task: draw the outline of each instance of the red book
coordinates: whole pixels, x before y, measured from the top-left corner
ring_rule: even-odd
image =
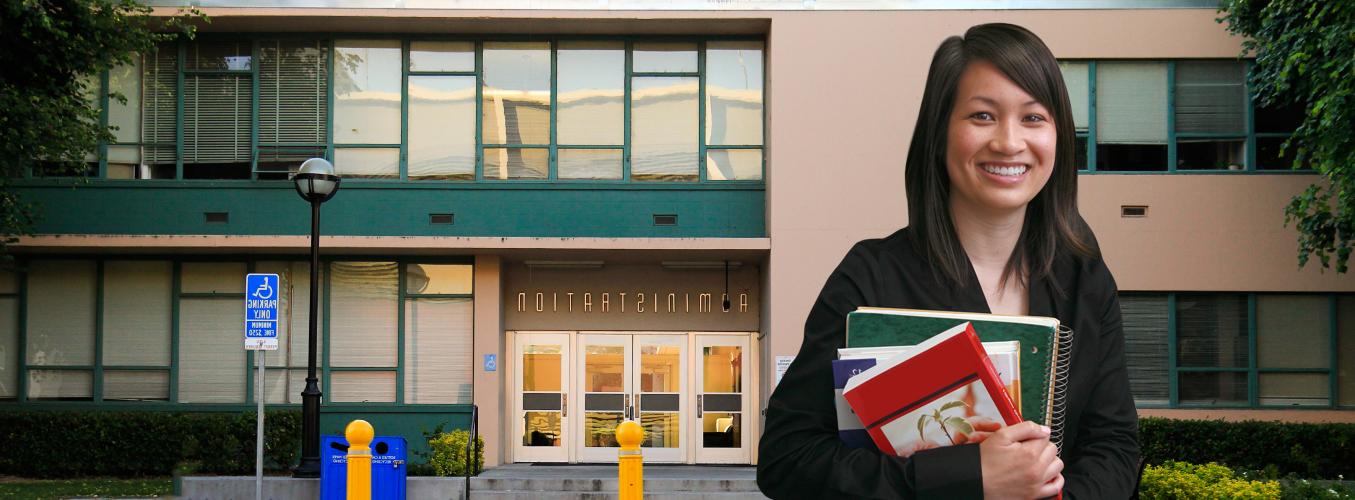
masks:
[[[874,367],[851,378],[844,388],[844,396],[879,449],[886,453],[905,457],[925,449],[966,443],[975,431],[994,431],[998,428],[1021,422],[1020,416],[970,323],[966,322],[929,339],[908,352],[881,362]]]

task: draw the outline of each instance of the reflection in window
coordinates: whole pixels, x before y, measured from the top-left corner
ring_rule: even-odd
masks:
[[[558,143],[566,145],[621,145],[623,140],[625,61],[624,45],[619,42],[561,42],[557,55],[557,87],[559,94],[557,105]]]
[[[632,179],[655,181],[696,181],[698,172],[698,77],[638,77],[632,79]]]
[[[558,178],[563,179],[579,179],[618,180],[622,178],[622,149],[559,149],[557,153],[557,160]]]
[[[763,113],[762,42],[725,42],[708,42],[706,50],[706,142],[710,145],[761,145],[763,141]]]
[[[489,179],[511,180],[516,179],[544,179],[548,177],[549,159],[549,150],[544,148],[484,148],[484,178]]]
[[[475,161],[475,76],[426,76],[410,75],[409,80],[408,151],[408,175],[410,179],[473,180]]]
[[[396,40],[340,40],[335,42],[334,69],[334,106],[333,141],[338,144],[400,144],[401,70],[401,43]]]
[[[409,59],[411,72],[474,72],[474,43],[466,41],[411,41]]]
[[[708,149],[706,166],[707,170],[707,180],[762,180],[762,151],[758,149],[730,149],[724,150]]]
[[[545,145],[550,143],[549,127],[551,90],[550,42],[488,42],[483,45],[483,81],[482,98],[483,144],[506,145]]]
[[[697,73],[697,44],[689,42],[670,43],[666,42],[640,42],[633,45],[633,72],[640,73]]]
[[[399,178],[399,148],[336,148],[333,164],[337,174],[345,178],[395,179]]]

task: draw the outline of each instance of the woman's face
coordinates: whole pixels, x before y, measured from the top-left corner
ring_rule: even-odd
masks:
[[[1051,112],[987,61],[974,61],[965,68],[960,79],[948,127],[946,164],[951,186],[951,206],[981,214],[1001,215],[1022,210],[1038,194],[1050,177],[1054,164],[1057,136]]]

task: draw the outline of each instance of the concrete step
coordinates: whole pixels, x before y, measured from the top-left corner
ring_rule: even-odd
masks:
[[[471,488],[472,492],[485,491],[528,491],[551,492],[614,492],[618,490],[618,479],[588,478],[489,478],[477,477],[471,479]],[[645,478],[644,483],[645,492],[700,493],[742,493],[759,491],[755,479]]]
[[[521,491],[482,491],[472,490],[471,497],[476,500],[619,500],[619,495],[614,492],[607,493],[601,492],[561,492]],[[653,492],[647,489],[644,494],[645,500],[767,500],[765,496],[757,492]]]

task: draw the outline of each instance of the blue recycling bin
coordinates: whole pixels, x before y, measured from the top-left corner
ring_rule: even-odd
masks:
[[[406,439],[399,436],[376,436],[370,446],[372,453],[372,500],[406,500],[407,455]],[[321,437],[321,500],[345,500],[347,493],[346,487],[347,475],[347,456],[348,442],[341,436],[326,435]]]

